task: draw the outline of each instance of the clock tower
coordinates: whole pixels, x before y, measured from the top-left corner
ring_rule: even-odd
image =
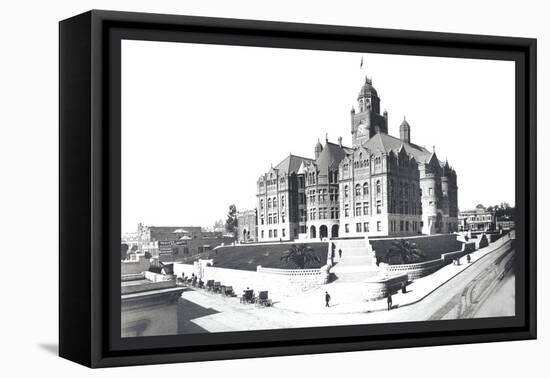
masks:
[[[352,143],[353,147],[359,146],[375,134],[379,132],[387,133],[387,113],[385,110],[383,115],[380,114],[380,99],[375,88],[372,85],[372,80],[365,76],[365,81],[358,95],[357,101],[358,111],[352,108],[351,113],[351,121]]]

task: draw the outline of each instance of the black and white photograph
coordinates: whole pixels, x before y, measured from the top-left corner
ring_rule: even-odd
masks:
[[[120,293],[122,338],[353,325],[509,317],[516,316],[516,250],[515,61],[390,54],[132,40],[121,41],[121,178]]]

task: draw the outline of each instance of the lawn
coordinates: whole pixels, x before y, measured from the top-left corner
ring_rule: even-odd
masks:
[[[404,237],[403,239],[409,240],[411,243],[415,243],[422,253],[429,259],[438,259],[444,253],[458,251],[462,249],[462,243],[456,240],[458,236],[450,234],[443,234],[441,235],[422,236],[420,237],[408,238]],[[395,239],[378,239],[370,238],[370,242],[377,256],[382,257],[386,254]]]
[[[258,265],[268,268],[297,269],[297,266],[290,262],[288,264],[281,260],[281,255],[293,245],[291,244],[256,244],[250,245],[223,246],[203,253],[197,257],[185,259],[180,262],[187,263],[191,263],[199,258],[204,259],[214,259],[213,266],[223,268],[256,271]],[[327,254],[328,246],[326,242],[316,242],[312,243],[305,243],[313,249],[313,253],[319,257],[321,261],[320,263],[312,263],[306,266],[306,268],[319,268],[327,263]]]

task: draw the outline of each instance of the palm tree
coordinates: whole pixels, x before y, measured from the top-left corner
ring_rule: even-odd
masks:
[[[287,265],[290,262],[294,263],[300,269],[304,269],[308,263],[316,262],[321,264],[321,259],[315,254],[313,248],[304,244],[298,245],[292,245],[291,248],[284,252],[283,253],[280,259],[282,261],[284,260]]]
[[[412,243],[405,239],[400,239],[394,241],[384,257],[384,262],[391,264],[407,264],[414,263],[422,261],[426,259],[425,255],[422,253],[415,243]]]

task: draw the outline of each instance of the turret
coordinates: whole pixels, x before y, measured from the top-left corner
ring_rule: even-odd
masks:
[[[403,121],[400,126],[400,139],[405,142],[408,143],[410,143],[410,126],[404,117]]]
[[[318,159],[320,155],[323,150],[323,148],[320,142],[320,140],[319,139],[315,147],[314,151],[315,159]]]

